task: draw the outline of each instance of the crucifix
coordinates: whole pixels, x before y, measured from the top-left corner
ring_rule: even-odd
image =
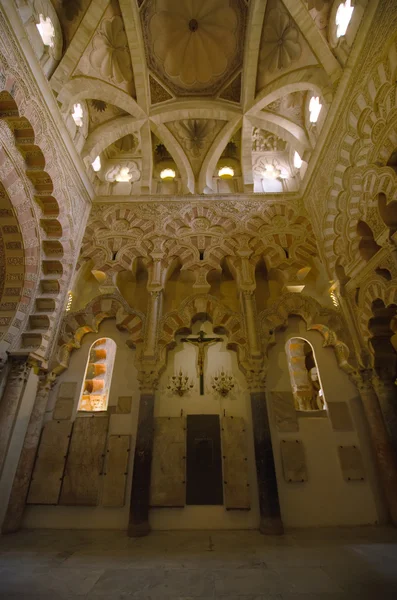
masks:
[[[198,347],[198,360],[197,364],[200,381],[200,395],[204,395],[204,355],[205,347],[213,344],[218,342],[222,342],[224,340],[220,337],[212,338],[206,338],[204,331],[200,330],[196,338],[193,337],[180,339],[182,342],[186,342]]]

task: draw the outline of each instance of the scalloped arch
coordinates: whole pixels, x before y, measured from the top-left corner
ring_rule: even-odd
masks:
[[[268,347],[275,342],[275,332],[276,330],[287,326],[289,316],[295,315],[300,317],[305,321],[308,330],[314,330],[319,332],[323,336],[324,342],[324,347],[329,346],[334,347],[338,365],[347,373],[353,373],[356,369],[349,360],[349,356],[355,363],[355,357],[353,352],[349,348],[347,344],[338,337],[338,333],[343,333],[343,324],[342,320],[337,312],[323,307],[313,298],[299,294],[291,293],[285,295],[269,309],[261,312],[259,316],[260,328],[263,338],[263,346],[266,352]],[[333,328],[323,322],[328,320],[337,326]]]
[[[193,322],[201,317],[205,317],[212,322],[214,329],[221,328],[225,330],[229,338],[227,347],[237,352],[238,359],[240,364],[248,357],[248,347],[241,314],[232,311],[225,306],[214,297],[207,295],[200,294],[190,297],[180,304],[180,308],[165,315],[161,320],[159,328],[158,343],[158,348],[162,363],[166,363],[166,353],[168,349],[172,348],[175,343],[175,337],[180,330],[189,330]]]

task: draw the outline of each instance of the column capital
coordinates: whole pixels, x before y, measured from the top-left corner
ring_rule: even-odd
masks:
[[[153,298],[155,300],[159,298],[161,295],[163,291],[163,288],[149,289],[148,287],[148,292],[152,299]]]

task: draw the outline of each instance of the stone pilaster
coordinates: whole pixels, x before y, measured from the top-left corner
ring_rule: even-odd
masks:
[[[250,391],[253,431],[256,467],[259,497],[260,519],[259,531],[267,535],[281,535],[284,531],[281,518],[277,482],[271,438],[270,427],[264,384],[264,372],[252,371],[246,375]]]
[[[372,372],[368,370],[353,375],[352,378],[359,390],[369,429],[371,439],[379,469],[379,473],[390,516],[393,523],[397,526],[397,461],[396,456],[393,450],[383,418],[379,402],[372,383]]]
[[[141,390],[134,460],[128,531],[129,537],[141,537],[150,534],[149,515],[149,507],[151,472],[151,467],[153,447],[154,411],[155,391],[158,379],[158,372],[149,368],[143,371],[140,371],[138,376],[141,384]]]
[[[144,355],[147,357],[154,357],[156,352],[156,344],[159,320],[161,316],[163,290],[156,290],[154,291],[149,291],[149,299],[146,320],[145,332]]]
[[[39,442],[49,395],[51,388],[55,382],[55,375],[43,375],[40,381],[38,390],[31,414],[16,472],[13,483],[6,514],[2,526],[2,533],[10,533],[18,531],[21,526],[25,503],[34,466],[35,459]]]
[[[388,377],[383,373],[384,377],[375,374],[372,379],[372,383],[379,401],[385,424],[391,440],[396,455],[397,457],[397,388],[394,382],[394,378]]]
[[[11,364],[2,398],[0,404],[0,477],[2,472],[9,444],[17,416],[26,383],[31,367],[28,361],[28,356],[10,356],[10,360]]]
[[[240,292],[240,298],[244,317],[250,353],[254,357],[259,357],[261,353],[258,328],[257,324],[256,311],[255,292],[254,290],[242,289]]]

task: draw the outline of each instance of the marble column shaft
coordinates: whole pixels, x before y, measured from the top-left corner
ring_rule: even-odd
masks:
[[[45,382],[39,387],[29,421],[21,454],[19,460],[17,470],[14,479],[10,496],[6,514],[2,526],[2,533],[10,533],[18,531],[21,526],[26,499],[28,492],[38,446],[42,428],[50,390],[53,383],[53,379]]]
[[[149,507],[152,453],[153,452],[154,406],[155,397],[154,393],[141,393],[140,400],[133,471],[128,534],[131,537],[139,537],[147,535],[150,531],[149,518]]]
[[[370,382],[358,383],[359,390],[368,424],[369,430],[379,469],[379,473],[392,522],[397,526],[397,459],[390,441],[383,418],[378,399],[374,389]]]
[[[265,392],[261,391],[251,392],[251,404],[253,428],[256,467],[258,484],[260,516],[260,531],[264,534],[278,535],[283,533],[283,527],[280,514],[280,509],[276,476],[268,413],[267,409]]]
[[[26,356],[24,357],[10,357],[11,365],[4,391],[3,396],[0,402],[0,477],[2,472],[9,444],[17,416],[21,400],[29,373],[30,367]]]

